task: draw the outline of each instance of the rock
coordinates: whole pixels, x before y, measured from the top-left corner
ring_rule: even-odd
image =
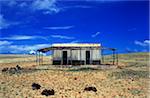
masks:
[[[7,72],[8,70],[7,66],[6,68],[4,68],[3,67],[2,72]]]
[[[87,87],[83,90],[86,91],[92,91],[96,92],[98,90],[94,87]]]
[[[77,80],[76,76],[74,79],[75,80]]]
[[[20,73],[22,69],[18,64],[16,67],[7,68],[7,67],[2,69],[2,72],[7,72],[11,74],[13,74]]]
[[[22,68],[18,65],[16,66],[17,70],[21,70]]]
[[[10,75],[11,74],[15,74],[17,71],[17,70],[15,67],[11,67],[9,70]]]
[[[37,83],[32,83],[32,88],[33,90],[37,90],[41,88],[41,86]]]
[[[44,89],[41,94],[47,96],[54,95],[55,93],[53,89],[50,90]]]

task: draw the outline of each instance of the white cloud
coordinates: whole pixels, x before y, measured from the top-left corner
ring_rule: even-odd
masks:
[[[12,35],[14,36],[0,38],[0,39],[13,40],[22,40],[35,39],[43,39],[47,40],[47,38],[42,36],[34,36],[20,35]]]
[[[61,35],[52,35],[50,36],[54,38],[67,39],[74,39],[74,37],[65,36]]]
[[[18,22],[12,22],[8,21],[5,19],[4,18],[2,14],[0,14],[0,29],[5,29],[9,27],[14,25],[18,25],[20,23]]]
[[[47,47],[51,46],[51,44],[36,44],[34,45],[9,45],[0,47],[0,53],[7,53],[5,52],[14,53],[28,53],[32,50],[36,50]]]
[[[10,24],[4,19],[3,15],[0,14],[0,29],[7,28]]]
[[[17,0],[0,0],[0,3],[6,5],[10,7],[16,6],[17,4]]]
[[[8,3],[9,7],[10,5],[11,7],[16,5],[17,4],[16,0],[7,0],[5,1],[9,1]]]
[[[150,45],[150,40],[145,40],[144,43]]]
[[[136,49],[131,49],[127,47],[125,50],[125,52],[130,53],[134,52],[138,52],[138,50]]]
[[[58,13],[60,11],[60,7],[59,9],[56,4],[56,0],[35,0],[32,4],[32,9],[36,11],[37,10],[42,10],[48,14],[54,13]]]
[[[12,43],[13,42],[5,41],[0,41],[0,45],[11,45]]]
[[[96,32],[96,33],[91,36],[94,37],[95,37],[99,35],[100,33],[101,32]]]
[[[26,2],[23,2],[18,5],[20,7],[27,7],[28,6]]]
[[[71,43],[78,43],[80,41],[78,40],[74,40],[74,41],[69,42]]]
[[[49,29],[53,30],[64,29],[70,29],[74,27],[75,26],[61,26],[59,27],[44,27],[44,29]]]
[[[146,40],[142,42],[140,41],[136,41],[138,40],[134,41],[135,44],[141,46],[145,47],[143,46],[149,46],[150,44],[150,40]]]

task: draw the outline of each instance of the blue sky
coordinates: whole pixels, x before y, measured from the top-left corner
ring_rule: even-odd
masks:
[[[125,52],[129,51],[138,52],[143,52],[147,51],[150,44],[149,35],[149,15],[148,11],[149,7],[149,2],[145,0],[146,1],[132,1],[126,0],[123,1],[117,0],[116,1],[112,0],[54,0],[0,0],[0,8],[1,6],[0,15],[0,53],[27,53],[32,50],[35,50],[41,48],[50,46],[53,43],[100,43],[103,45],[101,46],[117,48],[119,52]]]

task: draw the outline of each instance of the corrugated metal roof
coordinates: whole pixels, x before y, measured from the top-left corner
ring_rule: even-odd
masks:
[[[58,43],[56,44],[52,44],[52,47],[100,47],[101,45],[102,44],[92,43]]]

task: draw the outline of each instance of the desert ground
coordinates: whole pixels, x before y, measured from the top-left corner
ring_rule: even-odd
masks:
[[[35,58],[37,57],[30,55],[0,55],[0,98],[147,98],[148,96],[149,87],[148,83],[150,79],[149,78],[149,53],[132,53],[128,54],[120,54],[119,57],[119,61],[118,65],[114,65],[117,67],[111,68],[102,69],[98,67],[85,67],[82,65],[83,67],[79,67],[65,68],[53,66],[49,63],[51,63],[51,57],[49,56],[45,56],[44,59],[44,64],[42,65],[36,65]],[[2,72],[3,69],[7,67],[7,68],[16,67],[16,65],[19,65],[23,70],[22,72],[22,70],[16,73]],[[41,92],[45,89],[53,89],[55,93],[54,95],[46,96],[41,94]],[[41,88],[34,91],[31,84],[36,83],[40,84]],[[95,87],[97,91],[85,91],[86,86],[87,87]],[[110,60],[110,56],[106,56],[104,60],[108,63]],[[113,65],[108,65],[111,66]]]

